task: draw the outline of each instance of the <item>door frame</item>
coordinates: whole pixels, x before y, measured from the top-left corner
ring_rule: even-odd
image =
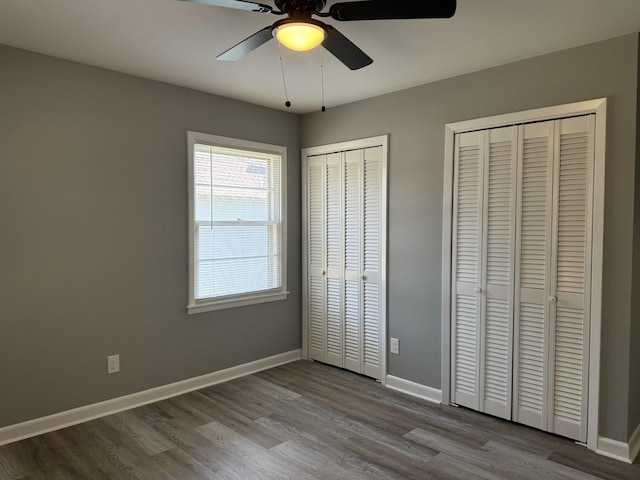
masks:
[[[591,262],[591,310],[590,327],[587,429],[587,447],[592,450],[597,450],[598,438],[602,308],[602,285],[604,230],[606,115],[607,98],[591,100],[500,115],[447,124],[445,128],[445,156],[444,161],[442,251],[442,355],[441,363],[442,374],[442,404],[449,405],[451,397],[451,316],[452,306],[451,289],[454,164],[454,149],[455,135],[459,133],[543,121],[552,120],[588,114],[595,114],[595,157],[594,166],[592,243]]]
[[[381,240],[380,278],[381,300],[380,310],[382,315],[380,322],[380,352],[381,384],[386,385],[387,367],[387,274],[387,255],[388,233],[387,213],[388,207],[388,156],[389,135],[382,135],[373,137],[303,148],[301,154],[302,235],[302,357],[309,360],[309,343],[308,294],[306,286],[308,271],[307,259],[308,255],[308,247],[307,243],[308,233],[308,187],[307,183],[308,165],[308,157],[381,146],[382,150],[381,187],[381,222],[383,234]]]

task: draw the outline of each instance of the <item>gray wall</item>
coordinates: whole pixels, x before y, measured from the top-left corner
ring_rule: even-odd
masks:
[[[634,34],[479,72],[301,117],[147,80],[0,46],[0,386],[0,427],[63,410],[196,376],[300,347],[300,187],[299,148],[390,133],[389,225],[389,334],[401,340],[401,356],[391,356],[388,373],[440,389],[440,277],[444,125],[449,122],[600,97],[609,97],[606,197],[601,416],[601,434],[624,442],[640,420],[640,300],[640,237],[640,198],[633,197],[640,146],[638,96],[638,35]],[[185,313],[187,291],[186,129],[284,145],[289,148],[289,300],[281,302],[190,316]],[[123,372],[107,377],[105,356],[120,352]]]
[[[189,378],[301,347],[299,117],[293,115],[126,75],[0,46],[0,427],[98,401]],[[186,315],[187,287],[187,129],[288,146],[288,233],[288,272],[291,294],[286,301],[190,316]],[[121,355],[121,374],[106,376],[106,355],[117,353]]]
[[[633,282],[631,328],[630,342],[629,403],[628,437],[630,437],[640,425],[640,38],[639,36],[638,63],[637,118],[636,129],[636,160],[635,189],[636,193],[634,205],[634,239],[633,262]]]
[[[630,331],[633,223],[635,156],[638,36],[635,34],[482,71],[304,116],[302,120],[302,146],[306,147],[390,133],[389,204],[389,261],[388,303],[389,335],[401,339],[401,356],[389,355],[389,374],[440,389],[441,321],[441,254],[444,128],[445,123],[608,96],[606,199],[601,397],[601,435],[621,441],[627,441],[629,386],[629,335]]]

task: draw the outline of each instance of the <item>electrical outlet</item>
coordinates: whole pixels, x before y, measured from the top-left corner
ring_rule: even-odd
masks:
[[[399,354],[399,339],[395,338],[390,338],[390,350],[392,354]]]
[[[107,364],[108,366],[107,373],[110,374],[116,373],[120,371],[119,354],[115,354],[117,355],[112,355],[107,357]]]

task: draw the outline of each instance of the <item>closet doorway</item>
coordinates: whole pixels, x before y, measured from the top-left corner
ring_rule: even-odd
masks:
[[[302,154],[303,222],[303,355],[308,358],[366,375],[383,382],[386,374],[386,272],[387,228],[387,160],[388,136],[380,136],[366,139],[303,149]]]
[[[606,99],[596,100],[450,124],[446,128],[443,211],[442,346],[443,403],[459,405],[584,442],[593,450],[597,448],[602,278]]]

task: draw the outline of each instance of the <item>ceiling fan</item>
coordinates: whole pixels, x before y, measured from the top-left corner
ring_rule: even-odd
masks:
[[[303,51],[310,50],[320,44],[351,70],[356,70],[373,63],[372,59],[334,27],[311,17],[329,17],[338,21],[403,19],[451,18],[456,10],[456,0],[374,0],[341,2],[333,4],[327,12],[322,12],[327,0],[274,0],[277,10],[268,5],[242,0],[182,0],[202,4],[277,15],[287,15],[287,17],[257,32],[219,55],[216,59],[232,61],[238,60],[275,37],[283,45],[294,50]]]

